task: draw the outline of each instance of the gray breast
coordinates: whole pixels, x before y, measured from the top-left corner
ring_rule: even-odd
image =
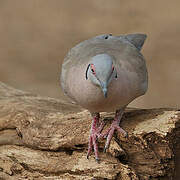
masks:
[[[142,34],[134,34],[130,35],[113,36],[105,35],[98,36],[82,42],[77,45],[71,49],[65,58],[62,67],[61,80],[61,84],[64,91],[67,96],[68,96],[74,101],[83,107],[91,111],[111,111],[116,109],[129,103],[137,97],[142,95],[146,92],[147,88],[147,81],[148,83],[146,64],[144,58],[140,52],[142,46],[146,38],[146,36]],[[102,93],[99,87],[95,85],[88,79],[86,79],[86,73],[87,67],[91,61],[93,57],[99,54],[103,54],[103,53],[107,54],[113,57],[113,63],[117,71],[118,78],[114,80],[109,84],[108,91],[108,98],[104,98]]]

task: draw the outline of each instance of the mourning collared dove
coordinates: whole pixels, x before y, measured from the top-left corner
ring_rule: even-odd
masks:
[[[147,90],[148,84],[148,78],[145,60],[143,56],[140,52],[146,38],[146,34],[132,34],[116,36],[108,35],[100,35],[84,41],[80,43],[71,49],[66,56],[62,65],[61,79],[61,83],[64,93],[80,106],[89,110],[93,118],[92,124],[90,132],[87,158],[94,147],[95,157],[97,161],[99,160],[97,139],[101,137],[105,137],[107,138],[104,150],[108,148],[114,132],[116,130],[122,133],[126,136],[127,134],[119,125],[125,108],[129,103],[139,96],[144,95]],[[104,133],[100,133],[103,129],[104,125],[103,121],[99,123],[100,112],[108,112],[110,111],[116,111],[114,120],[109,128]]]

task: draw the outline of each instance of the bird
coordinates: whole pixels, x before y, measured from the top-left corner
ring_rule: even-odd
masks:
[[[115,130],[127,137],[127,132],[120,127],[120,122],[126,107],[131,102],[138,97],[144,95],[148,88],[148,74],[145,60],[141,52],[142,47],[148,35],[139,33],[134,34],[124,34],[116,36],[108,34],[99,35],[83,41],[71,48],[65,57],[62,64],[61,75],[61,86],[65,95],[78,105],[88,110],[92,117],[92,122],[90,131],[88,148],[87,153],[87,159],[94,149],[95,158],[97,162],[99,162],[98,139],[102,138],[106,138],[104,149],[104,153],[108,149]],[[115,112],[115,116],[110,127],[106,130],[102,132],[105,123],[100,120],[100,112]]]

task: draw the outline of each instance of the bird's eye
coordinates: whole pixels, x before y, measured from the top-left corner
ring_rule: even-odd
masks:
[[[108,39],[110,35],[111,36],[113,35],[111,34],[107,35],[103,38],[105,39]]]
[[[95,67],[92,63],[91,66],[91,70],[94,75],[96,74],[95,71]]]
[[[112,66],[112,73],[114,72],[114,68],[115,69],[113,65]],[[115,72],[116,74],[115,73],[115,78],[117,78],[117,72]]]
[[[104,37],[106,38],[104,39],[108,39],[108,35]]]

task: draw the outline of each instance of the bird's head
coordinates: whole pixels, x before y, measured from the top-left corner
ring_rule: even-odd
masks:
[[[99,54],[91,58],[90,64],[88,66],[86,72],[86,79],[89,79],[92,83],[100,88],[102,88],[101,89],[103,93],[105,98],[107,98],[108,86],[113,79],[117,78],[117,73],[115,67],[114,68],[112,57],[107,54]]]

